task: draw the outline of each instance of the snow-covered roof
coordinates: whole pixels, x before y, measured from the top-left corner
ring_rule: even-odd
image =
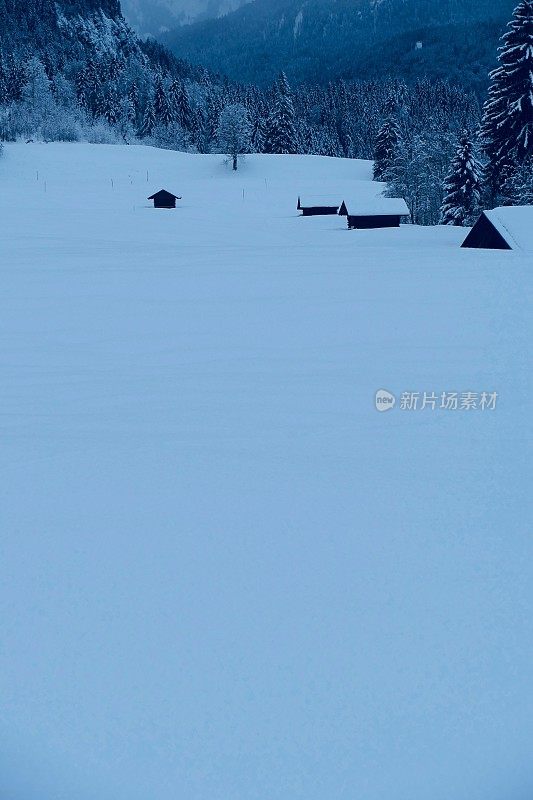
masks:
[[[500,207],[495,209],[484,211],[485,215],[490,221],[509,245],[512,249],[533,250],[533,205],[526,206]]]
[[[343,198],[345,205],[350,216],[385,216],[390,215],[409,216],[410,214],[406,201],[402,198],[389,198],[379,195],[369,198],[363,198],[359,197],[350,199]]]
[[[300,205],[302,208],[319,207],[334,207],[339,208],[342,201],[340,194],[334,195],[299,195]]]

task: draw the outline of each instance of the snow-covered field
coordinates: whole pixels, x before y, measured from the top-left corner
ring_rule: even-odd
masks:
[[[533,786],[531,748],[533,709],[533,548],[530,505],[531,383],[529,379],[532,254],[460,250],[464,230],[408,227],[380,232],[347,231],[344,218],[298,218],[295,208],[298,193],[375,193],[368,163],[312,157],[250,157],[236,175],[216,156],[194,156],[139,147],[8,144],[0,164],[0,448],[1,758],[0,794],[8,800],[386,800],[494,800],[524,797]],[[498,392],[495,410],[403,410],[399,398],[409,392]],[[184,196],[176,211],[155,211],[145,198],[162,187]],[[374,410],[376,390],[395,392],[398,404],[386,414]]]

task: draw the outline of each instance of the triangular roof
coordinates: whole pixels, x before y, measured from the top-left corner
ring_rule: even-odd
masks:
[[[163,195],[173,197],[171,198],[177,199],[181,199],[181,197],[176,195],[169,191],[164,189],[161,189],[148,198],[149,200],[153,200],[159,196]]]
[[[511,249],[515,249],[533,251],[533,205],[526,206],[517,206],[499,207],[492,210],[485,211],[484,214],[502,237],[507,242]]]

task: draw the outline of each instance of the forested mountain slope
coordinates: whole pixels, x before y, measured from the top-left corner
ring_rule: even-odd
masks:
[[[460,78],[470,85],[485,83],[488,69],[493,66],[498,39],[514,5],[513,0],[357,0],[257,0],[222,19],[211,20],[176,30],[163,37],[163,41],[179,56],[239,79],[268,84],[283,67],[292,81],[325,81],[340,78],[362,78],[392,75],[409,79],[423,76]]]
[[[183,74],[189,74],[188,66],[174,57],[156,42],[143,42],[131,29],[122,15],[119,0],[25,0],[24,4],[16,0],[0,0],[0,60],[15,55],[22,58],[38,57],[47,65],[50,78],[54,69],[69,73],[79,63],[89,58],[117,58],[127,62],[137,61],[139,66],[160,66],[164,69],[173,68]]]
[[[233,11],[249,0],[121,0],[122,11],[126,19],[139,34],[155,36],[178,26],[188,24],[201,20],[218,17]]]

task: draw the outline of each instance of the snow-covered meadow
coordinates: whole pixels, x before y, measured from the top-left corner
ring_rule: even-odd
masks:
[[[308,156],[249,156],[235,175],[219,156],[188,155],[136,146],[7,144],[0,165],[0,347],[1,711],[3,793],[7,798],[137,800],[494,800],[524,797],[531,788],[533,553],[530,500],[531,396],[531,253],[461,250],[464,229],[407,227],[384,231],[347,231],[344,217],[298,218],[298,193],[374,196],[370,163]],[[496,409],[439,409],[441,392],[498,392]],[[184,197],[175,211],[154,211],[146,197],[162,187]],[[409,411],[399,406],[402,392],[436,393],[437,407]],[[396,408],[378,414],[373,397],[380,388],[396,394]]]

